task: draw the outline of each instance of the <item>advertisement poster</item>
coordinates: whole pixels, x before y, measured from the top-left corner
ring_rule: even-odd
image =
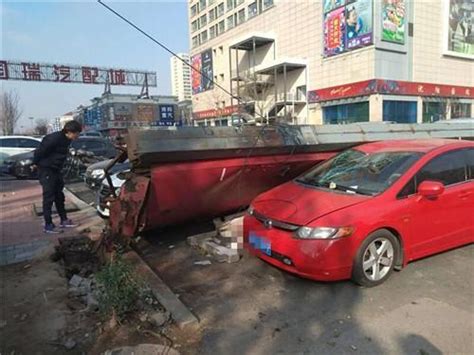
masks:
[[[201,93],[202,89],[201,84],[201,79],[202,61],[201,54],[196,54],[198,55],[193,56],[191,60],[192,66],[193,66],[191,78],[192,82],[192,90],[193,94]]]
[[[474,59],[474,34],[473,30],[474,20],[474,0],[446,0],[448,3],[448,12],[447,16],[448,20],[447,41],[447,50],[449,54],[467,58]]]
[[[332,11],[332,10],[342,6],[345,4],[346,0],[324,0],[323,3],[323,9],[324,13],[326,13]]]
[[[346,48],[347,50],[368,45],[372,43],[372,33],[373,29],[372,18],[372,0],[359,0],[347,4],[345,11],[345,22],[346,44]]]
[[[326,14],[324,20],[324,56],[331,56],[339,54],[343,52],[345,48],[344,43],[345,45],[344,36],[345,38],[344,17],[344,8],[340,8]]]
[[[395,43],[401,44],[405,44],[405,33],[406,11],[406,5],[405,0],[382,0],[382,40]]]
[[[202,71],[205,76],[202,76],[202,91],[204,91],[209,90],[213,88],[213,80],[212,82],[213,74],[213,65],[212,50],[210,49],[203,52],[202,53]]]

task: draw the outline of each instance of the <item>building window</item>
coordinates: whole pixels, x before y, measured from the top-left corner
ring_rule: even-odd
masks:
[[[446,119],[447,107],[447,103],[446,101],[442,102],[429,102],[425,101],[424,103],[423,101],[423,123],[428,123]]]
[[[229,11],[233,9],[234,5],[234,0],[227,0],[227,11]]]
[[[217,36],[216,31],[217,27],[216,26],[212,26],[211,28],[210,26],[209,33],[209,38],[212,39],[216,37]]]
[[[258,14],[257,3],[256,1],[248,6],[248,17],[249,19],[252,18]]]
[[[206,0],[199,0],[199,7],[200,11],[204,10],[206,7]]]
[[[201,43],[203,43],[207,42],[208,38],[208,34],[207,30],[206,30],[202,32],[201,35]]]
[[[233,28],[234,26],[234,16],[232,15],[227,18],[227,28],[228,30]]]
[[[243,2],[244,4],[244,0],[235,0],[235,7],[236,7],[242,4]]]
[[[191,17],[194,17],[197,13],[197,4],[196,4],[192,6],[191,9]]]
[[[362,102],[360,103],[346,104],[330,106],[323,108],[323,120],[325,124],[340,124],[344,123],[369,122],[369,102]]]
[[[218,27],[218,33],[221,34],[225,32],[225,21],[223,20],[219,22]]]
[[[387,121],[399,123],[417,123],[417,102],[401,101],[383,100],[383,121]]]
[[[274,2],[273,0],[263,0],[263,8],[264,10],[269,8],[269,7],[273,6]]]
[[[192,45],[193,47],[197,47],[199,45],[198,42],[198,36],[194,36],[192,39]]]
[[[196,32],[194,31],[198,30],[198,20],[194,20],[196,21],[193,21],[191,25],[192,31],[192,32]]]
[[[451,108],[451,117],[452,119],[463,118],[470,118],[472,117],[471,112],[471,104],[469,103],[452,103]]]
[[[245,9],[240,9],[242,10],[238,11],[238,24],[241,24],[245,22]]]
[[[215,3],[215,0],[209,0],[208,3],[209,6]]]
[[[215,13],[216,9],[212,9],[208,14],[209,20],[209,22],[211,22],[215,20]]]
[[[200,28],[201,28],[207,25],[207,18],[206,14],[205,14],[201,16],[200,19]]]
[[[225,11],[224,3],[220,3],[217,7],[217,17],[220,17],[224,15]]]

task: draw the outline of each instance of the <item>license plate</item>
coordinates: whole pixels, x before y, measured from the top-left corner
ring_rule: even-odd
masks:
[[[263,237],[258,236],[252,233],[250,233],[249,238],[249,242],[252,247],[257,250],[259,250],[265,254],[271,256],[271,243],[270,241]]]

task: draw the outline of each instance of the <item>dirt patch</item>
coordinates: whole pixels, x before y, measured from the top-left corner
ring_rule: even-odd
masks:
[[[69,350],[78,353],[86,352],[94,344],[97,333],[97,319],[72,310],[67,305],[68,293],[67,284],[62,266],[51,261],[47,255],[28,263],[23,263],[1,267],[0,272],[2,288],[1,312],[0,317],[1,326],[0,333],[0,354],[21,354],[63,354]]]
[[[0,354],[84,354],[101,354],[108,350],[126,346],[134,346],[145,343],[152,344],[160,344],[177,350],[184,354],[195,353],[196,345],[200,339],[197,331],[193,329],[183,330],[174,325],[171,315],[162,308],[153,295],[144,286],[133,312],[112,327],[110,319],[101,314],[97,303],[99,288],[96,276],[99,269],[99,261],[95,254],[94,245],[85,238],[74,238],[61,239],[55,250],[52,246],[43,256],[30,262],[0,267],[1,287],[0,326]]]

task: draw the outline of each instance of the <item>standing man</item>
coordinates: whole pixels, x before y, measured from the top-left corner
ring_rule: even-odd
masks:
[[[52,221],[52,206],[54,201],[57,211],[61,219],[60,228],[68,228],[75,227],[71,220],[67,218],[65,207],[65,197],[63,192],[64,184],[62,173],[61,171],[68,154],[71,141],[76,140],[79,136],[82,130],[81,124],[76,121],[69,121],[64,126],[64,128],[60,131],[49,134],[44,137],[40,145],[36,150],[34,154],[33,167],[38,169],[39,180],[43,190],[43,213],[45,222],[44,233],[54,234],[61,233],[63,230],[58,230]]]

